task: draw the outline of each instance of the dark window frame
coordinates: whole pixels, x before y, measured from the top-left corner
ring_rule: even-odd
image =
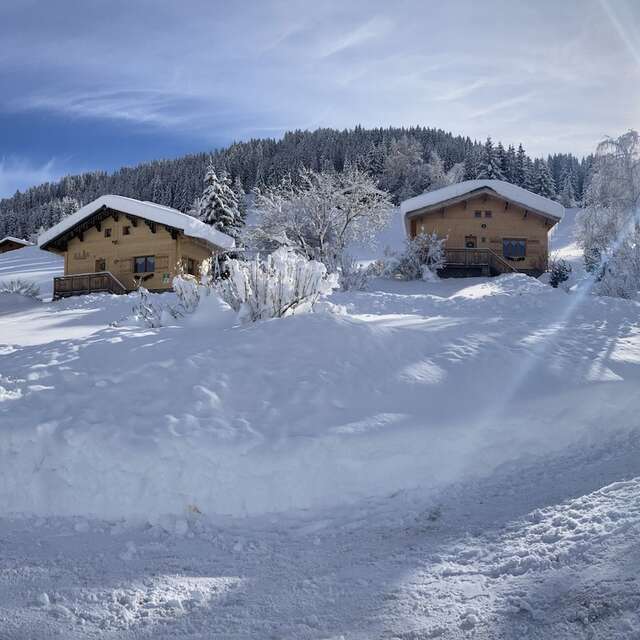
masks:
[[[101,272],[106,271],[106,259],[104,258],[97,258],[95,261],[95,267],[94,271],[97,273]]]
[[[126,225],[122,227],[122,234],[125,235],[130,235],[130,226],[128,225]]]
[[[484,213],[484,217],[487,218],[492,218],[492,211],[488,210],[485,210]]]
[[[482,216],[482,212],[481,210],[478,210],[474,211],[474,217],[477,218],[481,218]]]
[[[106,238],[110,238],[112,235],[112,228],[109,228],[105,227],[104,230],[104,237]]]
[[[503,238],[502,243],[502,247],[503,257],[508,260],[515,261],[521,261],[527,258],[527,242],[525,238]]]
[[[196,262],[194,259],[187,257],[186,259],[187,265],[186,263],[186,268],[187,274],[195,276],[196,274],[197,276],[197,267]]]
[[[134,273],[138,274],[153,273],[155,272],[155,255],[148,256],[137,256],[133,258]],[[139,269],[139,266],[144,267]],[[138,261],[142,261],[141,263]]]

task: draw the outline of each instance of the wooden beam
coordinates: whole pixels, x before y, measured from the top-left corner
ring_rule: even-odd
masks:
[[[505,201],[505,205],[504,209],[505,211],[509,209],[509,205],[510,205],[509,201]]]

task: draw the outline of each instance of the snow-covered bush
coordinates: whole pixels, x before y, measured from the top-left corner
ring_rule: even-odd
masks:
[[[172,287],[178,299],[178,305],[181,311],[185,313],[193,313],[200,303],[200,286],[197,279],[191,275],[180,273],[173,278]]]
[[[429,280],[437,277],[437,272],[444,267],[444,244],[447,238],[439,238],[436,232],[419,234],[411,239],[407,240],[404,252],[398,254],[390,253],[386,255],[384,261],[383,276],[408,280],[424,279]]]
[[[562,283],[567,281],[572,270],[571,266],[565,259],[552,258],[549,265],[549,284],[556,289]]]
[[[145,288],[141,286],[137,289],[136,296],[133,308],[133,315],[141,323],[150,328],[157,328],[163,326],[163,316],[165,313],[165,308],[152,301],[149,291]]]
[[[319,296],[330,293],[337,285],[337,276],[327,274],[327,269],[321,262],[310,260],[283,246],[263,259],[257,257],[249,261],[227,260],[229,276],[216,282],[215,287],[224,301],[240,314],[241,319],[251,321],[285,316],[299,310],[310,308]]]
[[[37,284],[27,281],[19,279],[13,279],[6,281],[0,281],[0,294],[4,293],[11,294],[16,294],[31,298],[38,298],[40,294],[40,290]]]
[[[341,258],[339,269],[340,279],[340,286],[343,291],[356,290],[365,290],[374,274],[374,270],[364,266],[351,256],[345,253]]]

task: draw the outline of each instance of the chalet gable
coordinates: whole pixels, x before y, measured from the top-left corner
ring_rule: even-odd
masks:
[[[154,234],[160,228],[166,229],[174,240],[181,234],[204,242],[212,246],[226,250],[231,249],[235,246],[234,240],[229,236],[198,220],[174,209],[157,204],[114,195],[102,196],[61,221],[39,237],[39,245],[42,250],[65,251],[70,240],[77,237],[82,241],[85,232],[94,227],[100,232],[102,223],[107,217],[112,217],[117,221],[121,215],[126,217],[134,227],[145,223]]]

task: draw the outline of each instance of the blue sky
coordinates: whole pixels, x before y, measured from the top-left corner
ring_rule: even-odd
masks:
[[[508,143],[523,142],[530,153],[541,155],[557,151],[590,152],[600,138],[637,126],[640,91],[640,3],[635,0],[438,1],[432,0],[323,0],[241,0],[235,1],[94,0],[90,2],[19,0],[0,3],[0,196],[67,173],[95,169],[110,169],[151,159],[210,149],[235,140],[278,135],[291,128],[374,126],[423,124],[482,139],[489,135]]]

